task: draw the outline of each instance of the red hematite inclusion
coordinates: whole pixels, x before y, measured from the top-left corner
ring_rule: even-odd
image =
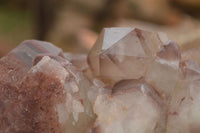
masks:
[[[85,76],[80,72],[68,61],[62,56],[62,50],[49,43],[32,40],[28,41],[25,41],[7,55],[0,60],[0,73],[1,71],[0,81],[0,133],[30,133],[34,132],[41,133],[62,133],[60,132],[72,133],[81,132],[93,123],[95,116],[93,113],[91,103],[85,93],[90,91],[91,87],[95,88]]]
[[[104,28],[88,55],[68,53],[63,53],[63,51],[50,43],[33,40],[24,41],[20,45],[5,56],[0,59],[0,133],[200,133],[200,67],[198,57],[200,52],[198,46],[189,47],[181,52],[178,45],[174,42],[169,40],[164,33],[147,31],[135,28]],[[181,60],[181,53],[183,57]]]

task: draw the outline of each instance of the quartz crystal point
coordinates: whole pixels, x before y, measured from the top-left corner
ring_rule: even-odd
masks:
[[[162,46],[160,50],[157,52],[156,57],[153,62],[149,64],[147,71],[145,75],[145,76],[149,82],[151,82],[155,87],[156,85],[157,90],[164,98],[169,99],[174,90],[176,84],[179,78],[179,65],[181,58],[181,54],[178,46],[175,42],[171,41],[170,41],[163,46]]]
[[[81,71],[86,71],[88,68],[89,67],[87,61],[87,55],[83,54],[78,54],[68,53],[64,53],[64,57],[69,61]]]
[[[174,92],[172,96],[172,99],[169,106],[168,122],[167,127],[167,133],[199,133],[200,131],[200,80],[200,65],[193,61],[185,61],[181,63],[181,65],[182,77],[177,84]]]
[[[34,132],[41,133],[79,133],[86,132],[87,128],[91,125],[95,119],[92,109],[92,102],[88,95],[91,88],[96,89],[96,86],[91,83],[86,77],[73,66],[70,62],[63,58],[62,51],[58,48],[49,43],[31,40],[24,42],[6,56],[0,59],[0,72],[1,70],[0,82],[0,133],[30,133]]]
[[[4,125],[8,123],[3,119],[3,118],[10,108],[16,101],[18,97],[18,87],[23,78],[27,73],[31,67],[33,59],[39,54],[49,53],[50,54],[55,55],[59,55],[62,51],[58,48],[49,43],[36,41],[30,41],[25,41],[19,45],[16,49],[13,50],[5,56],[0,59],[0,86],[0,132],[2,132],[5,130],[1,131]]]
[[[15,86],[16,85],[20,82],[27,72],[32,66],[32,62],[37,55],[43,54],[60,55],[62,52],[62,50],[49,43],[45,42],[42,42],[34,40],[29,40],[21,43],[18,47],[13,50],[6,56],[2,58],[1,57],[0,64],[1,68],[0,71],[1,73],[0,80],[7,83],[11,84]]]
[[[63,54],[65,58],[73,64],[73,66],[74,66],[79,70],[83,72],[86,77],[87,75],[87,79],[88,77],[92,82],[95,78],[88,64],[87,59],[87,55],[83,54],[66,53],[65,53]]]
[[[139,78],[145,74],[148,64],[152,61],[160,47],[164,45],[168,40],[165,34],[161,33],[151,32],[142,30],[135,28],[105,28],[101,33],[99,37],[88,56],[88,61],[91,68],[95,76],[98,76],[102,78],[114,80],[119,81],[117,80],[126,79]]]
[[[110,92],[99,94],[95,102],[94,108],[94,112],[97,114],[97,118],[91,133],[149,133],[165,133],[166,117],[166,113],[167,109],[165,104],[154,88],[147,83],[143,78],[138,80],[124,80],[119,82],[112,88],[112,92]]]

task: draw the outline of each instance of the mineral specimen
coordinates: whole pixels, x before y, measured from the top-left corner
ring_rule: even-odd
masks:
[[[183,52],[183,57],[181,60],[181,53],[178,45],[174,42],[169,40],[161,33],[154,33],[132,28],[105,28],[102,32],[99,38],[88,56],[88,62],[95,76],[105,82],[115,84],[111,92],[98,95],[94,105],[94,111],[97,115],[97,118],[93,128],[91,130],[96,133],[131,133],[135,132],[144,133],[154,132],[159,133],[200,133],[200,123],[199,119],[200,111],[199,107],[200,85],[199,81],[200,77],[199,53],[199,46],[193,47]],[[189,59],[195,60],[196,61],[187,60]]]
[[[95,116],[93,113],[91,103],[87,95],[91,88],[96,88],[89,80],[73,67],[71,63],[62,57],[62,51],[56,47],[49,43],[31,40],[24,42],[0,60],[0,69],[1,73],[0,82],[1,87],[0,90],[0,133],[30,133],[34,132],[41,133],[79,133],[87,130],[87,127],[93,123]]]
[[[165,34],[158,32],[151,32],[135,28],[105,28],[100,35],[99,38],[91,50],[88,56],[79,54],[63,53],[62,50],[49,43],[33,40],[25,41],[5,56],[0,59],[0,133],[200,133],[200,81],[199,46],[192,46],[187,49],[182,49],[183,53],[181,53],[179,47],[175,42],[168,40]]]

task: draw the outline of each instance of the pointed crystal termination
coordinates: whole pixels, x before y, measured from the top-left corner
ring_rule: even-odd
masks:
[[[171,41],[170,41],[163,46],[162,46],[160,50],[157,52],[156,57],[153,62],[149,65],[147,71],[145,75],[146,79],[154,85],[162,96],[166,99],[169,99],[174,90],[176,84],[179,78],[179,65],[181,58],[181,53],[178,46],[175,42]]]
[[[32,63],[34,59],[38,54],[42,54],[47,53],[53,55],[58,55],[62,52],[61,49],[60,49],[49,43],[33,40],[29,40],[22,42],[20,45],[5,56],[0,59],[0,86],[0,120],[1,124],[0,125],[0,129],[2,129],[1,126],[3,125],[2,122],[5,124],[2,119],[3,115],[6,114],[12,104],[15,103],[18,97],[18,92],[17,94],[18,87],[20,83],[23,79],[32,66]]]
[[[68,60],[81,71],[86,71],[88,68],[89,67],[87,61],[87,55],[83,54],[78,54],[68,53],[64,53],[64,57]]]
[[[169,111],[167,127],[167,133],[199,133],[200,131],[200,88],[199,90],[200,84],[200,65],[197,63],[193,61],[183,61],[185,62],[181,62],[180,69],[181,69],[182,77],[177,84],[174,91],[172,95],[172,99],[169,106]]]
[[[151,32],[146,31],[135,28],[105,28],[101,33],[98,39],[90,52],[88,56],[88,62],[95,76],[103,77],[103,78],[115,80],[137,78],[139,78],[144,75],[148,65],[153,59],[157,52],[164,43],[168,40],[165,34],[161,33],[157,33]]]
[[[97,115],[97,118],[93,128],[93,132],[102,133],[137,133],[135,132],[142,133],[164,133],[166,129],[166,114],[167,108],[165,104],[156,91],[143,79],[137,80],[124,80],[117,83],[113,88],[111,93],[105,93],[98,95],[94,105],[94,111]]]
[[[94,103],[95,97],[89,97],[87,93],[91,91],[91,88],[98,90],[96,86],[91,83],[85,76],[63,57],[62,50],[49,43],[37,41],[25,41],[6,56],[0,59],[0,70],[2,73],[0,79],[0,133],[17,133],[28,132],[47,133],[79,133],[86,130],[93,123],[96,118],[92,110],[92,103]],[[16,82],[12,82],[14,77]],[[94,95],[97,92],[92,91]]]
[[[23,79],[20,85],[18,86],[19,88],[17,95],[18,95],[18,99],[13,103],[11,108],[5,113],[2,119],[5,123],[1,128],[1,131],[6,132],[39,132],[37,133],[43,132],[47,133],[48,132],[61,132],[61,128],[58,121],[57,117],[56,112],[51,109],[53,105],[57,104],[62,101],[62,97],[66,97],[63,93],[63,86],[67,73],[65,69],[57,62],[51,59],[46,55],[38,64],[31,68]],[[49,126],[53,127],[50,130]],[[2,120],[1,123],[2,125]]]
[[[33,40],[28,40],[23,42],[18,46],[18,47],[14,49],[6,56],[0,59],[0,67],[1,67],[0,71],[1,73],[0,80],[6,82],[13,84],[20,82],[23,77],[32,66],[34,61],[35,57],[41,54],[43,54],[60,55],[62,52],[63,51],[50,43]]]

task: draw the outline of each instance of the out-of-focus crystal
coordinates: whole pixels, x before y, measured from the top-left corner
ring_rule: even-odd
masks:
[[[68,53],[64,53],[64,57],[69,61],[81,71],[86,71],[88,68],[89,67],[87,61],[87,55],[83,54],[78,54]]]
[[[200,46],[199,45],[195,45],[197,46],[190,47],[186,49],[182,50],[183,51],[182,54],[182,60],[193,60],[199,63],[200,63],[200,51],[199,53],[200,49]]]
[[[49,43],[31,40],[24,42],[0,60],[1,64],[0,69],[2,73],[0,79],[0,113],[0,133],[7,133],[14,132],[18,133],[25,132],[50,133],[79,133],[86,130],[94,121],[96,117],[93,112],[92,105],[94,98],[90,98],[88,94],[92,88],[97,91],[98,86],[94,85],[76,68],[68,61],[64,57],[61,50]]]

